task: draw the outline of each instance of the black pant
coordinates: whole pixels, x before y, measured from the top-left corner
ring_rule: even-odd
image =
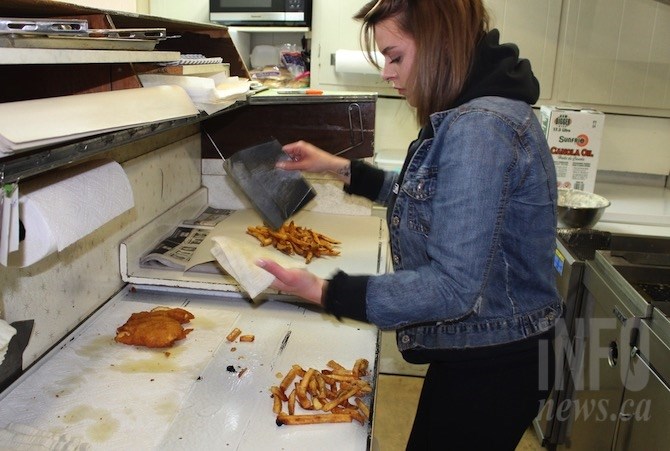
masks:
[[[487,358],[463,359],[455,361],[435,362],[430,363],[424,382],[407,450],[418,451],[430,450],[479,451],[514,451],[522,436],[539,412],[541,402],[547,398],[554,381],[554,357],[553,346],[546,342],[521,351],[499,355],[493,353]]]

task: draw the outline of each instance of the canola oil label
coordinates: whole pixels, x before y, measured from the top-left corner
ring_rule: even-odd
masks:
[[[558,188],[577,189],[590,192],[594,189],[605,117],[603,113],[592,110],[579,110],[549,106],[541,106],[541,123],[555,164]]]

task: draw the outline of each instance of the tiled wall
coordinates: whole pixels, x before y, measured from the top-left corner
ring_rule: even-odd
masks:
[[[186,129],[149,138],[114,152],[113,158],[121,162],[133,189],[135,207],[64,250],[26,268],[0,268],[0,316],[9,322],[31,319],[35,321],[32,337],[24,354],[24,367],[34,361],[100,306],[123,286],[119,271],[119,242],[201,186],[199,135],[192,135],[198,129]],[[142,153],[157,148],[149,153]]]

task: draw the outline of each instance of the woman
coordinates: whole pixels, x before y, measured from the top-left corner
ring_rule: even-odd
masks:
[[[283,148],[293,160],[282,165],[283,169],[335,173],[345,184],[346,191],[387,205],[394,273],[374,276],[351,275],[341,272],[324,281],[304,270],[287,270],[270,261],[257,262],[276,277],[273,287],[317,303],[330,313],[373,323],[381,328],[397,330],[397,346],[408,362],[429,364],[407,449],[513,450],[549,392],[553,379],[552,330],[561,313],[561,302],[555,287],[552,264],[555,241],[556,178],[552,159],[539,123],[530,106],[538,99],[539,87],[527,60],[519,60],[516,46],[499,44],[497,30],[488,31],[488,16],[480,0],[380,0],[368,3],[355,17],[363,22],[363,37],[368,53],[373,50],[373,42],[386,59],[382,75],[414,107],[421,129],[418,139],[411,143],[400,175],[331,155],[306,142],[290,143]]]

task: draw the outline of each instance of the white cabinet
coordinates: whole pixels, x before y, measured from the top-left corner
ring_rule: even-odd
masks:
[[[569,104],[595,108],[606,112],[665,117],[670,117],[670,5],[654,0],[484,0],[491,14],[491,27],[501,30],[501,42],[511,42],[518,45],[522,57],[530,60],[541,87],[539,104]],[[336,2],[325,0],[314,0],[312,43],[312,84],[325,89],[372,90],[388,95],[397,95],[378,75],[348,74],[336,72],[331,60],[337,49],[359,50],[360,24],[351,18],[363,4],[358,0],[343,0]]]
[[[492,26],[501,30],[501,41],[517,43],[522,57],[530,60],[541,87],[540,104],[566,104],[599,109],[605,112],[670,117],[670,6],[654,0],[485,0],[491,14]]]
[[[205,23],[209,23],[209,4],[208,0],[189,0],[188,2],[169,0],[144,0],[148,2],[149,8],[149,12],[152,16],[168,18],[178,20]]]
[[[387,83],[381,80],[381,75],[340,73],[336,72],[331,57],[339,50],[361,50],[359,38],[361,24],[352,18],[364,3],[359,0],[342,0],[338,1],[324,0],[313,0],[312,37],[312,53],[311,78],[312,86],[327,89],[375,91],[381,94],[392,95],[398,95]]]
[[[670,6],[651,0],[566,0],[566,10],[564,19],[561,70],[559,74],[559,100],[566,102],[598,104],[619,107],[629,107],[666,110],[664,115],[670,115],[670,31]]]
[[[491,28],[498,28],[501,33],[501,42],[510,42],[518,45],[521,57],[530,59],[535,76],[539,79],[541,89],[540,99],[551,99],[553,90],[561,13],[563,0],[486,0],[485,4],[489,10],[491,17]]]
[[[551,98],[557,49],[562,0],[486,0],[486,5],[492,14],[492,26],[501,30],[501,41],[518,43],[522,57],[530,59],[542,87],[542,98]],[[338,49],[353,50],[360,50],[359,36],[361,24],[351,18],[363,4],[357,0],[342,0],[338,2],[315,0],[313,14],[313,37],[312,78],[313,84],[329,89],[334,86],[344,89],[372,89],[382,94],[397,95],[379,75],[337,73],[332,62],[332,57]]]

